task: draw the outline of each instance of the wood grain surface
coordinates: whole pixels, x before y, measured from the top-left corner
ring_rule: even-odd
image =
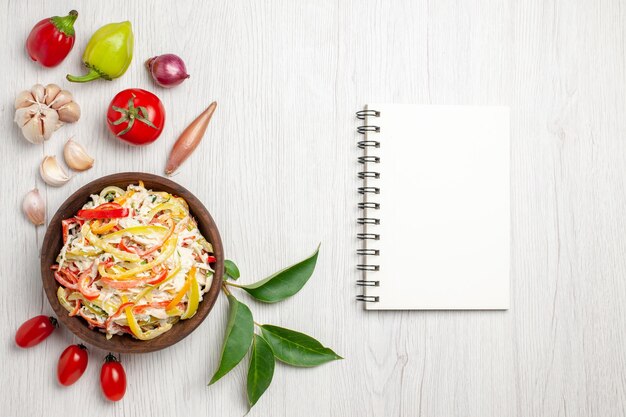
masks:
[[[34,229],[19,212],[23,195],[36,185],[43,191],[50,216],[73,190],[102,175],[132,170],[162,174],[168,152],[180,132],[214,99],[220,104],[203,142],[174,179],[201,199],[219,225],[226,256],[239,263],[243,282],[251,282],[309,254],[321,242],[319,262],[314,276],[298,295],[278,305],[262,305],[240,295],[252,308],[256,321],[302,330],[330,346],[346,359],[312,369],[297,369],[278,364],[272,385],[249,416],[600,416],[626,416],[626,183],[626,6],[619,0],[501,0],[183,1],[172,2],[111,0],[96,2],[5,0],[0,1],[0,56],[3,202],[0,219],[2,280],[1,413],[8,416],[211,416],[241,416],[246,412],[244,364],[213,386],[206,385],[217,363],[228,309],[222,296],[207,319],[194,333],[169,349],[145,355],[121,355],[129,377],[128,391],[122,403],[107,403],[99,392],[98,373],[105,351],[91,349],[89,369],[74,387],[62,388],[55,382],[56,360],[65,346],[78,340],[68,331],[59,331],[38,347],[23,351],[12,346],[15,329],[28,317],[51,311],[42,289],[38,260],[45,228]],[[511,310],[504,312],[364,312],[356,301],[357,133],[354,112],[368,102],[511,105],[512,121],[512,221]],[[55,82],[71,89],[84,112],[79,123],[62,127],[43,147],[26,143],[12,121],[14,95],[36,83]],[[111,139],[104,122],[105,108],[116,91],[138,86],[158,93],[168,110],[163,136],[151,146],[135,149]],[[136,34],[135,62],[120,80],[69,86],[63,75],[80,71],[80,55],[91,33],[104,23],[129,19]],[[46,71],[27,61],[23,43],[32,25],[43,17],[65,13],[76,7],[78,41],[70,57],[59,67]],[[36,172],[43,155],[60,155],[64,140],[72,135],[96,157],[95,166],[58,190],[44,185]],[[155,88],[142,64],[148,57],[170,51],[185,58],[191,78],[173,90]]]

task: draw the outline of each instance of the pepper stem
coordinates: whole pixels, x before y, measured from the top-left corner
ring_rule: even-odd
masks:
[[[75,10],[71,10],[68,15],[63,17],[57,16],[51,17],[50,20],[57,29],[66,35],[72,37],[75,33],[73,25],[76,20],[78,16],[78,12]]]
[[[82,83],[89,82],[97,79],[101,77],[101,75],[99,72],[92,68],[90,68],[88,73],[86,75],[80,76],[76,76],[68,74],[66,77],[67,80],[71,82],[75,82]]]

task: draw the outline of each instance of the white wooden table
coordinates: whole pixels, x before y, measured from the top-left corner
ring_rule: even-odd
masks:
[[[2,416],[141,416],[206,415],[239,416],[246,413],[244,365],[212,387],[205,386],[217,364],[228,308],[223,296],[200,328],[176,346],[154,354],[121,356],[129,377],[128,393],[121,403],[107,403],[99,393],[98,374],[104,351],[91,349],[89,370],[75,386],[61,389],[55,380],[57,358],[64,347],[79,340],[63,329],[40,346],[26,351],[13,347],[13,332],[24,319],[51,311],[41,287],[38,257],[45,228],[32,227],[19,212],[23,195],[37,185],[47,200],[49,219],[71,191],[102,175],[131,170],[162,174],[168,152],[178,134],[213,99],[220,104],[204,142],[175,178],[204,202],[219,224],[228,257],[237,261],[248,283],[310,254],[319,241],[322,245],[317,271],[307,286],[293,299],[268,307],[248,300],[257,321],[298,329],[314,336],[346,358],[308,371],[278,365],[272,385],[250,416],[626,416],[626,190],[624,165],[626,161],[626,8],[620,1],[448,1],[195,1],[159,2],[110,0],[93,2],[3,0],[0,6],[0,56],[2,151],[1,280]],[[456,104],[509,104],[512,109],[512,308],[507,312],[364,312],[356,301],[356,138],[354,113],[365,103],[383,101]],[[14,95],[36,83],[58,83],[72,91],[84,112],[79,123],[63,127],[43,147],[26,143],[12,121]],[[147,88],[159,94],[168,112],[164,135],[152,146],[134,149],[113,140],[103,122],[106,106],[115,93],[129,87]],[[115,81],[70,86],[63,75],[80,71],[80,56],[92,32],[107,22],[131,20],[136,37],[134,62],[126,75]],[[24,51],[25,37],[38,19],[67,12],[78,8],[77,43],[70,57],[59,67],[46,71],[29,62]],[[60,155],[64,140],[72,135],[96,156],[96,166],[58,190],[45,186],[36,172],[43,155]],[[192,78],[176,89],[155,88],[142,64],[149,56],[173,51],[185,58]]]

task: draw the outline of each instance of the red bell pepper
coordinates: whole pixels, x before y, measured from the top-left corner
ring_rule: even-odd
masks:
[[[105,203],[93,209],[87,209],[79,210],[77,216],[84,219],[106,219],[127,217],[129,214],[129,209],[123,207],[116,203]]]
[[[38,62],[45,67],[53,67],[61,63],[73,48],[75,38],[74,23],[78,15],[77,11],[73,10],[65,17],[56,16],[42,20],[35,25],[31,31],[27,39],[26,48],[29,55],[32,60]]]

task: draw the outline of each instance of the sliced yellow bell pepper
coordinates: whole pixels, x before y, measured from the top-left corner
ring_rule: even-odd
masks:
[[[70,255],[88,257],[92,256],[96,256],[104,252],[100,249],[95,249],[93,250],[70,250],[66,251],[66,254]]]
[[[84,237],[88,239],[91,244],[116,257],[123,260],[131,262],[140,262],[141,258],[139,255],[123,251],[116,248],[111,245],[98,237],[91,232],[91,229],[88,223],[86,223],[81,227],[81,232]]]
[[[138,294],[134,301],[136,304],[142,299],[147,296],[156,288],[172,279],[181,269],[181,265],[180,260],[177,260],[177,264],[165,279],[159,283],[155,285],[149,285],[143,290]]]
[[[198,308],[199,302],[199,286],[196,277],[196,268],[192,267],[189,273],[188,279],[189,285],[189,299],[186,310],[181,316],[181,319],[188,319],[194,316]]]
[[[82,304],[84,305],[95,314],[101,316],[105,313],[108,315],[110,315],[117,311],[118,306],[115,305],[109,302],[103,302],[100,300],[89,300],[83,296],[79,291],[75,291],[67,297],[68,302],[69,301],[81,300]]]
[[[57,297],[60,303],[68,312],[72,312],[74,310],[74,306],[73,306],[68,302],[67,297],[67,292],[65,288],[60,286],[57,291]]]
[[[132,306],[127,306],[125,309],[125,313],[128,324],[131,331],[136,338],[142,340],[149,340],[154,338],[166,332],[172,328],[172,324],[168,323],[156,329],[144,332],[139,325],[132,311]],[[126,297],[123,297],[121,301],[126,302]]]
[[[165,310],[168,311],[174,309],[180,302],[189,289],[191,284],[191,276],[195,274],[195,267],[192,267],[189,272],[185,283],[178,293],[174,297],[166,307]]]
[[[107,222],[103,223],[98,220],[94,221],[91,225],[90,227],[93,232],[97,234],[103,234],[108,232],[114,228],[118,223],[117,219],[112,219]]]
[[[98,265],[98,270],[101,276],[117,280],[124,279],[133,279],[135,275],[153,268],[154,267],[159,265],[167,260],[175,251],[177,245],[178,235],[173,235],[162,247],[162,252],[153,260],[144,264],[142,264],[135,268],[119,273],[111,273],[107,271],[103,264]]]
[[[121,205],[122,205],[131,197],[135,194],[135,191],[134,190],[130,190],[119,197],[115,198],[114,201],[115,202]]]
[[[104,198],[106,195],[112,192],[120,196],[124,196],[125,192],[124,190],[116,186],[106,186],[100,193],[100,197]]]
[[[187,211],[179,204],[170,201],[165,203],[160,204],[153,208],[147,215],[148,221],[152,219],[158,212],[168,210],[172,211],[172,212],[183,216],[187,216]]]
[[[156,234],[160,236],[169,233],[169,228],[159,225],[148,225],[146,226],[133,226],[102,236],[101,239],[105,241],[109,241],[114,239],[128,234],[135,235],[150,236]]]

